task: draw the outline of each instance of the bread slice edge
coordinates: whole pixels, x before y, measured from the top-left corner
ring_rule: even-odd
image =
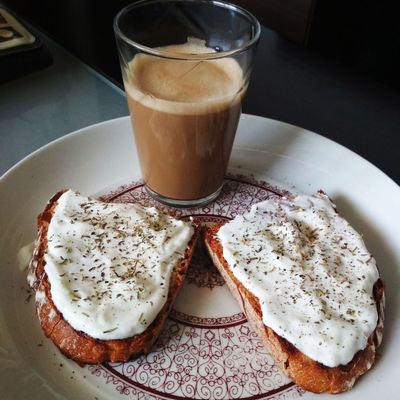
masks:
[[[216,235],[219,229],[224,224],[214,224],[206,228],[204,234],[204,242],[214,264],[224,279],[229,289],[240,305],[251,327],[255,331],[278,365],[284,373],[298,385],[305,390],[317,393],[327,392],[332,393],[339,393],[349,390],[357,379],[372,367],[376,359],[376,349],[380,344],[382,339],[384,319],[384,286],[382,280],[378,279],[374,286],[374,296],[378,313],[378,321],[375,329],[368,339],[367,345],[364,349],[357,352],[350,363],[331,368],[311,359],[300,351],[270,328],[264,325],[259,300],[251,293],[235,278],[223,256],[223,248]]]
[[[28,281],[32,289],[36,294],[36,309],[42,330],[53,342],[65,356],[75,361],[80,365],[101,363],[106,361],[113,362],[125,362],[140,355],[149,353],[160,334],[163,328],[170,310],[184,282],[185,276],[191,260],[200,231],[200,224],[193,220],[194,233],[187,247],[183,256],[175,266],[172,272],[170,280],[167,300],[155,319],[143,333],[124,339],[110,340],[102,340],[94,338],[84,332],[76,330],[64,319],[62,313],[57,308],[52,300],[51,291],[51,286],[45,271],[44,255],[47,247],[47,231],[59,197],[67,190],[62,190],[53,196],[37,219],[38,234],[37,243],[28,270]]]

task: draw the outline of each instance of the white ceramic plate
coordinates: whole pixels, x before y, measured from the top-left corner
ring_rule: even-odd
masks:
[[[309,398],[316,396],[300,390],[282,375],[247,324],[245,318],[205,256],[199,253],[159,342],[151,354],[128,363],[80,368],[64,358],[41,332],[25,282],[25,272],[18,268],[17,255],[19,248],[35,238],[35,219],[53,193],[64,187],[70,187],[89,195],[105,195],[107,200],[151,202],[143,191],[128,118],[121,118],[86,128],[53,142],[24,159],[0,179],[0,391],[2,399],[45,399],[210,398]],[[271,196],[281,189],[311,193],[322,188],[333,198],[342,214],[364,235],[365,241],[377,260],[387,290],[386,326],[380,360],[372,370],[359,380],[353,390],[339,396],[344,399],[394,399],[400,391],[399,367],[400,335],[400,188],[374,166],[345,148],[316,134],[286,124],[244,114],[241,121],[230,165],[230,175],[222,197],[212,205],[198,209],[181,211],[182,215],[202,214],[206,220],[229,218],[242,211],[253,202]],[[322,400],[331,396],[319,395]]]

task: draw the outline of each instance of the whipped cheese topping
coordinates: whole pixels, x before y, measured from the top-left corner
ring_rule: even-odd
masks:
[[[237,217],[219,229],[218,237],[223,247],[223,255],[235,277],[252,293],[259,299],[264,323],[312,359],[332,368],[350,362],[357,351],[365,348],[368,338],[375,329],[378,318],[376,306],[373,296],[373,286],[379,277],[375,261],[368,251],[360,235],[339,215],[326,195],[318,194],[314,196],[298,196],[293,200],[285,198],[269,200],[253,205],[249,214]]]
[[[182,257],[194,231],[191,224],[175,219],[158,211],[154,208],[147,208],[134,204],[103,203],[80,195],[70,190],[60,197],[48,229],[48,248],[45,257],[45,268],[51,287],[51,293],[54,304],[74,329],[82,331],[97,339],[123,339],[143,332],[150,325],[162,308],[167,298],[171,273],[178,260]]]

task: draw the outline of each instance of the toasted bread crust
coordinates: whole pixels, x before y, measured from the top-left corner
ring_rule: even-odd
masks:
[[[171,307],[184,281],[185,275],[191,259],[199,232],[199,226],[195,226],[195,232],[188,245],[183,257],[173,270],[170,281],[167,301],[151,325],[142,333],[125,339],[113,340],[102,340],[96,339],[81,331],[77,331],[64,319],[62,314],[53,303],[51,293],[51,286],[44,269],[45,265],[44,256],[47,246],[47,231],[58,199],[65,191],[60,191],[50,200],[45,209],[38,217],[38,234],[37,245],[29,269],[29,281],[32,289],[36,291],[36,308],[41,326],[46,336],[50,338],[65,356],[74,360],[81,365],[101,363],[106,361],[117,362],[124,362],[143,353],[147,354],[160,334]]]
[[[280,367],[293,381],[305,390],[317,393],[327,392],[332,393],[339,393],[351,389],[356,379],[370,369],[376,358],[376,350],[382,339],[384,315],[384,288],[382,280],[378,279],[374,286],[374,296],[378,313],[378,322],[375,330],[368,339],[366,348],[357,352],[350,363],[332,368],[323,365],[311,359],[286,340],[281,337],[270,328],[264,325],[259,300],[236,279],[223,256],[223,248],[216,235],[222,224],[218,224],[205,228],[205,243],[215,265],[225,280],[232,293],[241,306],[248,320]]]

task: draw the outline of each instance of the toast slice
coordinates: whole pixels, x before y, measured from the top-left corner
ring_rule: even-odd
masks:
[[[117,226],[112,227],[114,232],[127,228],[122,238],[116,238],[116,247],[107,250],[107,244],[112,239],[106,239],[109,228],[103,220],[102,210],[108,208],[107,204],[90,199],[80,200],[83,213],[74,218],[73,224],[80,224],[93,217],[85,214],[85,208],[90,204],[101,212],[94,217],[94,224],[100,233],[93,238],[87,238],[73,249],[79,248],[76,265],[66,263],[65,256],[61,256],[55,266],[62,280],[68,275],[74,286],[66,286],[54,277],[54,271],[48,274],[52,258],[57,257],[53,253],[62,248],[65,243],[53,246],[53,250],[49,249],[49,241],[54,241],[58,233],[50,235],[56,220],[64,217],[57,216],[59,204],[70,191],[62,191],[53,196],[37,219],[38,237],[28,273],[28,281],[31,287],[36,293],[36,308],[41,326],[46,336],[50,338],[63,354],[81,365],[105,362],[124,362],[143,353],[148,353],[159,335],[172,305],[184,280],[194,250],[200,227],[196,224],[183,222],[152,209],[139,208],[139,212],[150,213],[152,221],[132,224],[121,217]],[[129,234],[137,235],[143,243],[151,242],[156,234],[166,229],[164,223],[180,224],[177,236],[186,228],[185,243],[180,243],[183,237],[177,237],[176,243],[168,244],[176,238],[164,235],[162,246],[171,248],[170,280],[165,279],[165,290],[157,297],[152,297],[143,280],[149,279],[155,293],[163,287],[164,281],[158,284],[152,278],[158,272],[147,273],[145,255],[134,254],[134,245],[130,254],[121,242],[130,240]],[[90,276],[98,266],[90,253],[95,251],[95,245],[102,249],[100,254],[108,265],[101,270],[100,277],[111,280],[106,287],[108,299],[104,300],[104,293],[99,288],[104,288],[104,282],[94,281],[95,276]],[[122,336],[111,326],[104,325],[104,319],[111,318],[107,313],[116,308],[115,304],[122,296],[120,318],[125,325]],[[76,311],[92,302],[95,307],[82,312],[81,318],[87,321],[88,328],[80,329],[80,320],[68,319],[64,316],[73,302]],[[120,265],[112,265],[116,255],[125,260],[129,268],[134,267],[137,275],[125,275]],[[73,295],[66,299],[71,303],[65,305],[65,296],[57,300],[59,307],[54,301],[65,288]],[[144,311],[133,324],[130,314],[134,315],[136,307],[144,307]],[[159,312],[151,311],[154,304],[160,297]],[[79,279],[90,281],[86,286],[79,287]],[[92,335],[91,330],[98,332],[97,324],[101,324],[100,334]],[[102,306],[110,306],[107,312],[101,313]],[[68,236],[72,233],[67,229],[62,232]],[[131,329],[136,333],[125,337]],[[131,205],[123,205],[129,211]],[[120,324],[118,317],[113,323]],[[143,239],[145,232],[150,236]],[[91,288],[96,291],[90,296]],[[165,268],[160,276],[167,273]],[[175,244],[182,249],[177,251]],[[125,282],[129,286],[120,286]],[[63,221],[69,226],[71,222]],[[133,299],[132,306],[128,301]],[[111,219],[118,220],[115,215]],[[83,299],[83,293],[88,297]],[[136,326],[129,327],[129,323]]]
[[[241,306],[251,326],[259,336],[284,373],[303,389],[317,393],[325,392],[338,393],[349,390],[353,385],[356,379],[370,369],[377,357],[376,350],[382,339],[384,315],[384,286],[382,280],[378,277],[371,288],[372,306],[377,315],[376,324],[373,330],[366,339],[365,347],[356,351],[351,359],[346,363],[333,366],[328,366],[307,355],[292,343],[277,332],[278,329],[273,329],[264,323],[262,305],[259,297],[253,293],[245,279],[238,279],[238,274],[233,272],[239,266],[227,261],[224,255],[224,248],[219,233],[225,223],[208,226],[205,230],[204,238],[207,249],[215,265],[225,280],[230,290]],[[261,246],[257,245],[253,246],[254,253],[248,260],[254,260],[255,264],[247,262],[245,267],[248,271],[253,266],[262,263],[259,258]],[[247,240],[255,243],[256,237],[242,229],[241,240]],[[281,292],[277,299],[285,301],[296,292],[292,286],[293,291],[285,294]],[[273,257],[283,258],[288,250],[280,246],[278,254],[274,251]],[[274,201],[289,203],[289,208],[294,209],[289,199],[273,200]],[[297,314],[293,314],[294,321],[292,326],[300,326],[302,322],[295,320]],[[273,265],[276,259],[272,258],[268,268],[280,268]],[[345,340],[346,335],[340,336],[344,332],[339,332],[339,340]],[[336,208],[331,204],[332,211],[336,214]],[[242,221],[247,219],[246,215],[235,218],[243,218]],[[265,212],[260,218],[264,218],[269,213]],[[263,239],[272,240],[267,234]],[[320,192],[319,197],[328,198]],[[233,249],[240,252],[239,245]],[[285,219],[281,214],[279,220]],[[315,346],[323,344],[315,342]],[[250,217],[249,223],[254,224]],[[326,291],[327,286],[321,288]],[[267,277],[269,272],[265,271]],[[302,276],[303,280],[308,278]],[[315,301],[318,302],[318,295]],[[316,336],[314,340],[319,340]]]

